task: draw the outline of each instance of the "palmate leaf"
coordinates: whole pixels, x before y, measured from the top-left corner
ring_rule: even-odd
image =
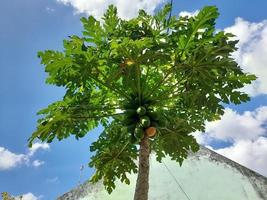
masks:
[[[158,135],[153,141],[151,145],[152,150],[154,150],[156,154],[156,159],[160,162],[166,155],[170,156],[172,160],[176,160],[181,166],[183,161],[183,160],[187,158],[188,152],[191,151],[195,152],[198,151],[199,147],[197,143],[195,138],[191,135],[190,134],[192,131],[192,127],[184,120],[177,117],[172,116],[171,117],[170,112],[167,117],[168,122],[169,123],[162,127],[158,127]]]
[[[37,138],[41,140],[50,143],[55,138],[61,140],[70,136],[70,134],[74,135],[76,139],[83,137],[89,131],[95,128],[100,124],[106,126],[109,116],[116,115],[115,112],[116,107],[112,107],[111,105],[105,103],[108,99],[107,95],[101,95],[100,97],[100,92],[98,92],[94,95],[87,97],[84,95],[76,96],[71,98],[67,96],[61,101],[56,102],[50,105],[45,109],[38,112],[38,114],[44,116],[38,120],[38,127],[29,140],[30,147],[33,141]]]
[[[124,182],[127,184],[131,184],[127,176],[130,173],[137,173],[137,166],[135,162],[137,158],[137,149],[136,145],[130,143],[130,139],[122,124],[121,125],[121,120],[115,119],[109,125],[103,132],[100,136],[98,140],[91,145],[90,150],[95,151],[95,155],[91,157],[91,160],[88,166],[96,168],[96,172],[90,181],[94,183],[100,180],[102,180],[108,192],[111,193],[115,186],[114,182],[118,179],[122,182]]]
[[[105,32],[108,36],[108,34],[112,35],[115,31],[116,33],[117,27],[118,29],[118,24],[120,21],[119,17],[117,15],[117,8],[112,5],[110,5],[103,17],[104,22],[103,25]]]
[[[236,49],[237,41],[232,40],[233,35],[222,31],[215,33],[215,21],[219,14],[217,8],[213,6],[204,7],[196,16],[188,17],[169,17],[172,5],[168,4],[153,16],[140,9],[138,17],[128,20],[118,18],[116,7],[110,6],[104,15],[101,22],[91,16],[81,19],[84,29],[82,37],[76,36],[71,36],[63,42],[63,52],[49,50],[37,53],[48,75],[45,82],[65,88],[66,92],[62,100],[55,102],[39,112],[40,117],[36,131],[32,135],[29,140],[29,146],[37,139],[47,142],[51,142],[56,138],[60,140],[73,135],[78,139],[82,137],[95,127],[102,125],[105,129],[96,142],[92,144],[90,149],[94,154],[89,165],[95,168],[96,172],[91,181],[94,182],[102,180],[109,193],[115,188],[115,180],[119,179],[129,185],[128,173],[137,173],[137,167],[135,161],[139,151],[138,146],[140,139],[136,134],[136,129],[141,137],[144,130],[141,117],[146,118],[146,123],[156,129],[156,136],[150,139],[151,150],[155,152],[158,162],[167,155],[181,164],[190,151],[198,151],[198,145],[191,133],[195,131],[205,131],[205,121],[219,120],[224,111],[223,103],[233,103],[238,104],[249,100],[248,95],[238,90],[246,84],[250,84],[257,77],[242,71],[231,55]],[[139,116],[136,111],[140,106],[146,110],[146,116]]]
[[[187,18],[187,17],[181,19],[184,21],[185,25],[182,30],[185,34],[181,34],[178,38],[178,46],[181,51],[180,50],[180,55],[182,60],[185,60],[190,48],[195,44],[194,41],[195,38],[198,37],[198,33],[199,31],[210,32],[210,30],[214,31],[215,20],[218,16],[219,14],[217,8],[212,6],[211,6],[203,8],[199,13],[198,13],[196,17]]]
[[[82,22],[84,26],[84,30],[83,34],[86,38],[86,41],[91,43],[97,46],[97,47],[101,46],[105,39],[106,34],[105,33],[101,25],[100,26],[100,22],[96,20],[93,16],[91,16],[86,19],[87,18],[81,18],[81,22]]]

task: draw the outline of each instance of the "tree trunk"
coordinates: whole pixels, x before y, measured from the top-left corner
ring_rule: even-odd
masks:
[[[140,144],[139,157],[139,161],[138,176],[137,178],[135,191],[134,200],[148,200],[149,181],[149,156],[150,152],[149,143],[149,139],[147,135],[145,134],[144,138],[141,140]]]

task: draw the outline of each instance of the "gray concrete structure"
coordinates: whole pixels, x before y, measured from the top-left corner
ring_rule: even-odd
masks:
[[[162,163],[157,162],[154,155],[151,156],[150,181],[149,199],[152,200],[267,200],[267,178],[255,172],[204,147],[201,147],[200,151],[194,154],[190,154],[189,158],[185,160],[182,166],[168,158],[164,159]],[[133,199],[136,178],[136,174],[130,174],[131,185],[122,184],[118,181],[116,190],[110,195],[105,191],[103,186],[100,182],[94,185],[88,182],[85,183],[58,198],[58,200],[129,200]]]

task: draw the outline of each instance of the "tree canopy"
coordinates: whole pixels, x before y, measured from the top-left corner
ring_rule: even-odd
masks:
[[[158,162],[167,155],[181,164],[187,156],[189,151],[197,151],[199,146],[191,133],[195,131],[204,131],[205,122],[219,119],[224,112],[224,104],[232,103],[237,104],[248,101],[249,97],[239,89],[255,80],[255,76],[243,72],[231,55],[236,49],[237,40],[233,40],[233,34],[215,30],[215,21],[219,14],[217,8],[213,6],[204,7],[196,16],[186,17],[169,16],[172,6],[168,4],[154,15],[147,14],[144,10],[140,10],[137,17],[129,20],[124,20],[118,17],[116,7],[110,5],[100,22],[92,16],[80,18],[84,28],[82,37],[74,35],[64,41],[64,51],[47,50],[37,53],[48,75],[46,83],[64,87],[66,92],[62,100],[55,102],[37,113],[41,116],[38,122],[37,129],[28,140],[30,146],[36,138],[47,143],[52,142],[55,138],[61,140],[73,135],[78,139],[82,137],[97,126],[102,125],[104,129],[97,141],[91,145],[90,150],[94,153],[88,166],[97,169],[91,181],[95,182],[102,179],[106,188],[110,193],[115,187],[115,180],[119,179],[123,182],[129,184],[127,173],[137,173],[136,161],[138,154],[138,146],[144,130],[148,127],[155,127],[156,135],[150,138],[151,151],[155,152]]]

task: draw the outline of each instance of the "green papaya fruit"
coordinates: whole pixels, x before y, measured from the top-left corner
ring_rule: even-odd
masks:
[[[144,130],[141,128],[137,128],[139,127],[135,128],[134,135],[137,139],[142,139],[144,136]]]
[[[149,117],[148,116],[144,116],[140,118],[140,122],[144,128],[145,128],[149,127],[151,122]]]
[[[158,125],[161,127],[166,127],[168,123],[166,118],[164,117],[160,117],[158,121]]]
[[[142,116],[146,114],[146,108],[142,106],[138,107],[136,111],[138,115]]]
[[[149,117],[151,117],[151,119],[155,121],[159,121],[160,120],[160,116],[158,112],[153,111],[148,113]]]
[[[154,127],[158,127],[159,125],[159,123],[155,121],[151,121],[151,125],[150,126]]]

